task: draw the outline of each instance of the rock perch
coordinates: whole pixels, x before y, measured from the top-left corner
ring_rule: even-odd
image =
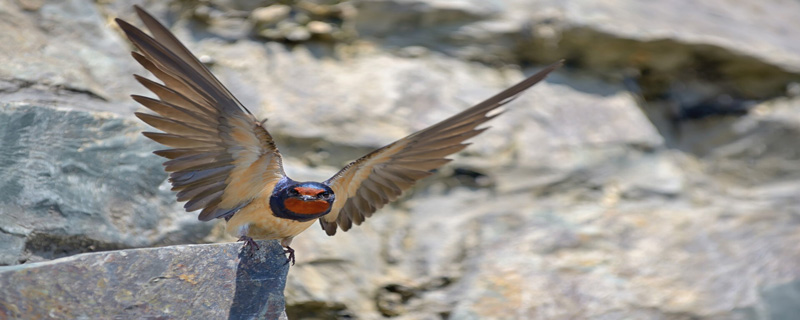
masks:
[[[241,250],[241,243],[190,245],[102,252],[78,255],[46,262],[0,267],[0,319],[34,318],[91,319],[195,318],[200,319],[285,319],[284,287],[289,267],[281,246],[275,241],[259,241],[260,250],[252,255]]]

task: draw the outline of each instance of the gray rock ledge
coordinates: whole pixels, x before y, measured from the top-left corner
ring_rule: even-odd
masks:
[[[242,243],[173,246],[82,254],[46,262],[0,267],[0,319],[45,318],[76,319],[160,319],[164,318],[229,319],[285,319],[284,287],[289,267],[281,246],[275,241],[259,241],[261,249],[251,256],[242,250]]]

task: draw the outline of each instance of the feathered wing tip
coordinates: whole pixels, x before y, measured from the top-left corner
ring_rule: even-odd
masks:
[[[438,168],[450,161],[446,156],[462,150],[468,146],[464,141],[477,135],[489,128],[476,128],[500,114],[488,114],[511,101],[521,93],[540,81],[563,64],[563,60],[546,67],[541,71],[492,97],[451,117],[370,153],[351,163],[325,182],[332,188],[337,196],[331,213],[320,218],[320,224],[329,236],[335,234],[338,227],[345,231],[349,230],[353,224],[358,225],[387,203],[395,200],[418,180],[431,175],[431,170]]]
[[[136,80],[156,95],[157,99],[134,95],[133,99],[156,114],[135,113],[142,121],[164,132],[144,132],[145,136],[170,148],[154,152],[168,159],[164,164],[166,171],[171,172],[170,181],[179,201],[186,201],[185,207],[187,211],[202,210],[198,219],[205,220],[229,216],[237,210],[259,196],[264,187],[279,180],[284,176],[280,155],[271,137],[262,125],[180,41],[165,27],[140,7],[134,6],[138,15],[153,37],[121,19],[115,20],[139,52],[132,52],[133,58],[160,80],[163,84],[135,75]]]

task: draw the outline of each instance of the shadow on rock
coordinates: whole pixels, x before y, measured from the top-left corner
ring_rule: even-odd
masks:
[[[285,318],[284,312],[285,304],[283,293],[289,266],[282,246],[276,241],[258,241],[260,249],[251,253],[248,249],[243,247],[239,252],[235,280],[235,291],[229,314],[229,319],[272,319]]]

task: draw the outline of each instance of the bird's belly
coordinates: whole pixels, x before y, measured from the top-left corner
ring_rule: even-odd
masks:
[[[314,223],[316,219],[308,221],[299,221],[277,217],[273,215],[267,201],[258,201],[262,199],[257,199],[247,206],[239,210],[227,223],[226,228],[226,232],[235,237],[239,237],[245,235],[255,239],[281,239],[296,236]]]

